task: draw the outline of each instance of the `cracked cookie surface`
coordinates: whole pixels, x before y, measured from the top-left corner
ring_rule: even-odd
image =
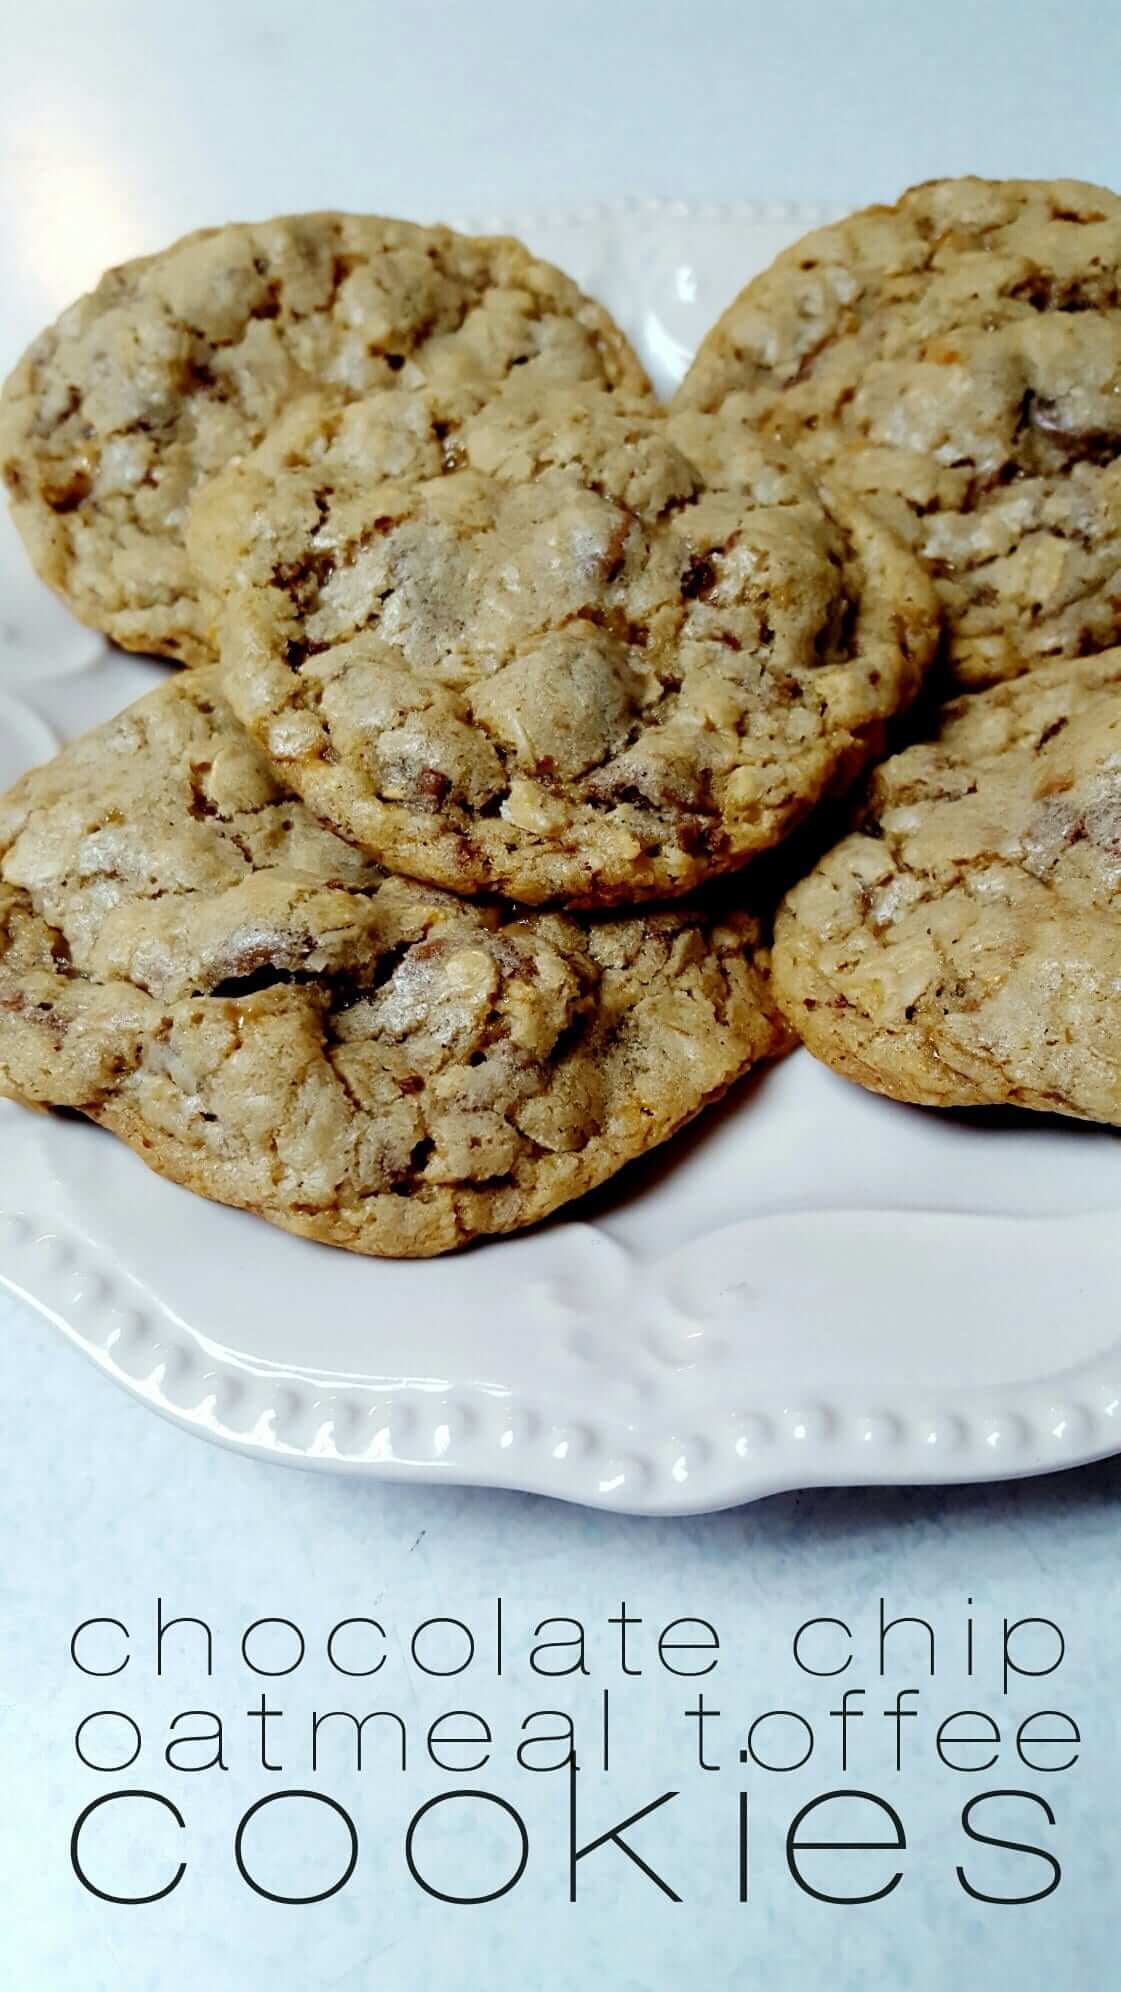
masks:
[[[803,238],[743,290],[705,340],[678,394],[678,405],[714,409],[731,393],[745,393],[760,428],[846,478],[923,559],[935,581],[947,622],[949,670],[963,688],[1011,678],[1052,656],[1090,654],[1121,640],[1121,198],[1078,182],[985,181],[965,178],[916,186],[895,205],[861,211]]]
[[[324,385],[355,395],[389,384],[500,380],[516,368],[532,379],[593,379],[641,396],[650,392],[641,367],[611,317],[564,276],[513,239],[464,237],[450,230],[375,217],[321,213],[197,232],[155,255],[112,269],[33,343],[6,383],[0,402],[0,467],[23,539],[37,571],[86,622],[125,646],[197,664],[212,654],[182,536],[191,495],[201,482],[257,443],[293,396]]]
[[[0,1090],[26,1101],[75,1108],[123,1137],[153,1169],[207,1197],[244,1208],[300,1235],[384,1257],[431,1255],[539,1219],[669,1136],[750,1066],[789,1042],[770,996],[757,922],[741,911],[673,911],[596,920],[472,902],[387,875],[286,795],[225,704],[215,669],[181,675],[26,778],[0,802]]]
[[[938,737],[889,759],[875,770],[856,831],[841,841],[787,897],[776,918],[774,987],[788,1019],[816,1057],[864,1086],[904,1101],[937,1106],[1013,1105],[1121,1124],[1121,649],[1060,663],[944,707]]]
[[[523,901],[596,905],[680,894],[774,844],[827,789],[852,775],[878,743],[883,723],[913,698],[936,641],[933,593],[917,562],[852,500],[827,501],[802,466],[758,443],[742,410],[665,416],[592,387],[541,387],[518,380],[484,403],[465,391],[378,394],[344,407],[313,397],[291,409],[257,452],[206,487],[193,511],[188,541],[203,577],[226,600],[219,627],[229,700],[278,769],[317,813],[393,868],[467,894],[495,889]]]

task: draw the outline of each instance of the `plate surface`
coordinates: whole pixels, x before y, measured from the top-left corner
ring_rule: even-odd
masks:
[[[355,1473],[511,1486],[636,1512],[698,1511],[799,1485],[982,1478],[1038,1472],[1121,1448],[1121,1329],[1114,1298],[1121,1282],[1121,1146],[1110,1132],[1026,1117],[939,1116],[878,1101],[797,1055],[738,1089],[701,1123],[590,1199],[535,1232],[432,1263],[371,1263],[301,1241],[164,1183],[101,1130],[0,1103],[0,1281],[44,1311],[107,1371],[160,1410],[200,1433],[272,1458]],[[749,273],[831,210],[636,204],[574,215],[470,218],[464,226],[512,228],[603,298],[626,326],[663,391],[679,378],[700,336]],[[111,652],[34,582],[6,515],[0,523],[0,785],[156,683],[163,667]]]

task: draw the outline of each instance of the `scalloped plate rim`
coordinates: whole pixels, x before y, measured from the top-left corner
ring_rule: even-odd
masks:
[[[939,1397],[925,1419],[891,1405],[863,1416],[833,1405],[809,1409],[810,1430],[768,1411],[736,1413],[730,1422],[763,1429],[743,1456],[705,1460],[678,1486],[640,1458],[600,1457],[594,1425],[589,1447],[559,1453],[551,1441],[572,1427],[568,1413],[475,1383],[451,1387],[464,1430],[445,1458],[367,1457],[338,1453],[322,1435],[335,1419],[321,1416],[314,1443],[300,1445],[261,1427],[276,1417],[276,1406],[266,1406],[251,1434],[223,1425],[213,1409],[213,1391],[192,1407],[166,1395],[161,1363],[147,1377],[127,1373],[103,1344],[116,1316],[136,1318],[147,1301],[183,1365],[197,1362],[203,1339],[117,1262],[114,1247],[98,1244],[56,1214],[45,1218],[0,1207],[4,1259],[0,1288],[27,1302],[112,1380],[177,1426],[245,1455],[278,1464],[405,1483],[495,1487],[636,1515],[684,1516],[723,1509],[786,1491],[820,1486],[955,1484],[1029,1477],[1100,1460],[1121,1449],[1121,1349],[1010,1388],[973,1386],[959,1398]],[[298,1387],[326,1393],[336,1418],[350,1399],[393,1399],[399,1388],[383,1377],[340,1385],[280,1368],[272,1380],[277,1397]],[[1040,1428],[1040,1398],[1067,1378],[1079,1378],[1080,1396],[1063,1407],[1078,1420],[1072,1439],[1045,1446]],[[484,1415],[501,1403],[506,1417],[529,1421],[529,1431],[508,1465]],[[101,1287],[93,1299],[66,1303],[51,1278],[50,1256],[65,1281],[77,1274]],[[241,1365],[204,1350],[204,1382],[224,1367],[242,1384]],[[806,1218],[845,1216],[843,1208],[772,1213]],[[1094,1410],[1084,1400],[1095,1387],[1113,1401]],[[1046,1223],[1077,1224],[1086,1221],[1074,1214],[1057,1214]],[[953,1217],[949,1212],[910,1210],[909,1217]],[[958,1213],[972,1223],[986,1223],[989,1213]],[[997,1222],[1041,1221],[1007,1213]],[[864,1216],[896,1216],[861,1206]]]

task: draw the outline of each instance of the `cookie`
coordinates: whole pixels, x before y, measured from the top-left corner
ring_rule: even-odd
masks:
[[[193,511],[188,544],[208,583],[227,594],[220,643],[229,700],[282,775],[320,816],[393,868],[465,894],[498,891],[524,902],[594,906],[680,894],[774,844],[830,786],[850,776],[880,738],[883,722],[913,697],[935,644],[933,592],[916,561],[852,500],[827,501],[802,467],[760,444],[734,407],[676,420],[594,388],[518,384],[479,404],[461,391],[378,394],[343,408],[314,398],[293,408],[255,455],[206,487]]]
[[[933,1106],[1013,1105],[1121,1124],[1121,649],[1058,663],[944,708],[937,737],[887,760],[875,772],[858,826],[789,894],[777,917],[774,955],[775,989],[788,1018],[814,1054],[840,1073],[893,1098]]]
[[[208,659],[207,626],[182,538],[189,500],[201,481],[258,442],[292,396],[328,382],[345,394],[422,381],[500,380],[515,368],[535,380],[588,378],[641,396],[650,392],[640,365],[606,312],[515,240],[466,237],[445,229],[373,217],[323,213],[199,231],[159,254],[113,269],[34,343],[8,380],[0,402],[0,465],[20,531],[36,569],[83,620],[125,646],[195,663]]]
[[[805,237],[744,289],[704,342],[679,393],[679,405],[712,410],[741,392],[764,432],[799,448],[815,466],[843,474],[925,561],[947,617],[948,669],[962,688],[974,688],[1016,676],[1053,656],[1092,654],[1121,640],[1121,198],[1078,182],[986,181],[969,178],[919,185],[892,207],[873,207]]]
[[[471,903],[386,875],[287,797],[226,706],[215,670],[183,674],[24,779],[0,804],[0,1090],[27,1101],[76,1108],[123,1138],[155,1170],[204,1196],[251,1211],[288,1230],[365,1254],[431,1255],[541,1218],[672,1134],[749,1067],[787,1041],[769,994],[757,923],[745,913],[691,910],[598,921]]]

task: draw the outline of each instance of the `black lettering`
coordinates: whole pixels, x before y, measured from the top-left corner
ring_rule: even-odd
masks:
[[[128,1629],[120,1620],[112,1618],[96,1618],[85,1621],[75,1629],[70,1644],[70,1652],[73,1663],[79,1670],[88,1675],[101,1678],[119,1674],[128,1666],[130,1658],[127,1648],[129,1638]],[[125,1637],[126,1645],[125,1656],[116,1667],[96,1668],[86,1665],[79,1659],[77,1649],[80,1636],[92,1626],[107,1625],[120,1630]]]
[[[814,1733],[808,1721],[797,1712],[788,1710],[773,1710],[765,1712],[754,1720],[748,1733],[747,1748],[740,1751],[740,1761],[744,1763],[750,1760],[759,1767],[775,1773],[786,1773],[799,1769],[809,1760],[814,1748]],[[755,1737],[761,1725],[776,1718],[786,1719],[800,1726],[807,1736],[806,1748],[803,1755],[788,1763],[774,1763],[762,1757],[755,1746]]]
[[[247,1666],[257,1675],[272,1678],[285,1676],[296,1671],[303,1662],[306,1649],[304,1637],[299,1627],[285,1618],[270,1618],[254,1621],[244,1632],[241,1643],[242,1656]],[[249,1656],[248,1645],[251,1635],[266,1626],[283,1626],[295,1634],[299,1649],[297,1656],[290,1664],[280,1667],[268,1667],[257,1665]]]
[[[321,1714],[313,1712],[312,1723],[312,1768],[314,1772],[319,1769],[318,1750],[318,1739],[320,1728],[329,1722],[336,1721],[349,1723],[354,1731],[356,1751],[356,1770],[360,1773],[363,1768],[363,1743],[366,1724],[376,1720],[383,1720],[397,1725],[400,1739],[400,1769],[404,1773],[407,1767],[407,1733],[404,1721],[397,1713],[390,1711],[372,1711],[360,1720],[349,1711],[337,1710]]]
[[[558,1730],[548,1730],[539,1735],[529,1735],[517,1746],[516,1756],[518,1764],[527,1771],[543,1774],[562,1769],[569,1765],[578,1766],[575,1751],[575,1731],[572,1717],[565,1712],[556,1710],[538,1710],[523,1719],[521,1726],[523,1733],[533,1724],[548,1718],[555,1718],[563,1727]],[[563,1746],[562,1753],[552,1761],[539,1763],[531,1762],[527,1753],[550,1744]]]
[[[903,1626],[912,1626],[921,1627],[928,1637],[929,1645],[929,1673],[932,1680],[935,1675],[935,1634],[933,1626],[925,1619],[919,1618],[902,1617],[889,1621],[885,1620],[886,1601],[881,1596],[879,1603],[880,1632],[879,1637],[879,1670],[881,1678],[887,1673],[885,1649],[887,1633]]]
[[[171,1736],[166,1746],[164,1754],[169,1767],[187,1773],[196,1773],[216,1768],[224,1771],[228,1769],[223,1753],[223,1729],[220,1717],[209,1710],[188,1710],[177,1714],[168,1726],[174,1732],[180,1723],[196,1717],[210,1725],[209,1730],[202,1733]],[[193,1763],[181,1761],[178,1753],[191,1746],[203,1744],[211,1746],[212,1754],[205,1762]]]
[[[89,1769],[108,1774],[118,1774],[131,1767],[137,1760],[141,1752],[142,1742],[140,1729],[134,1720],[125,1713],[115,1710],[99,1710],[87,1715],[79,1724],[75,1734],[74,1747],[81,1762]],[[127,1726],[135,1740],[131,1754],[119,1763],[107,1764],[94,1761],[87,1756],[83,1748],[83,1735],[88,1725],[105,1717],[120,1721]]]
[[[718,1663],[714,1656],[701,1666],[676,1666],[666,1657],[667,1653],[682,1653],[703,1652],[714,1655],[719,1651],[719,1640],[715,1627],[706,1619],[682,1618],[673,1621],[664,1628],[658,1640],[658,1656],[663,1668],[680,1677],[695,1677],[707,1674],[714,1670]],[[707,1640],[674,1641],[669,1638],[671,1634],[684,1627],[702,1627],[708,1636]]]
[[[475,1644],[473,1635],[468,1627],[459,1620],[444,1618],[433,1618],[422,1623],[414,1632],[411,1643],[411,1652],[414,1663],[427,1674],[443,1678],[463,1673],[470,1665],[475,1655]],[[451,1626],[463,1634],[466,1644],[466,1656],[459,1664],[448,1667],[426,1666],[420,1657],[417,1648],[422,1634],[436,1626]]]
[[[541,1621],[535,1628],[535,1637],[539,1642],[531,1651],[529,1665],[534,1672],[551,1677],[557,1677],[576,1674],[588,1675],[589,1671],[585,1663],[584,1638],[584,1628],[578,1620],[554,1617]],[[567,1666],[547,1667],[540,1664],[538,1656],[555,1650],[565,1650],[575,1648],[575,1656]],[[567,1639],[553,1639],[542,1641],[541,1636],[545,1629],[554,1626],[575,1626],[575,1633]]]
[[[577,1900],[576,1872],[579,1861],[606,1844],[613,1842],[669,1899],[678,1904],[682,1899],[672,1888],[622,1837],[627,1830],[677,1796],[677,1791],[666,1792],[653,1802],[629,1815],[615,1826],[581,1847],[577,1846],[576,1768],[574,1763],[570,1768],[570,1827],[569,1900],[573,1903]]]
[[[509,1802],[498,1796],[479,1790],[464,1789],[434,1797],[419,1809],[410,1822],[407,1832],[405,1846],[406,1862],[411,1876],[427,1894],[443,1902],[459,1905],[479,1905],[498,1900],[516,1887],[526,1869],[529,1852],[528,1834],[522,1817]],[[465,1799],[477,1800],[497,1807],[515,1821],[520,1841],[519,1858],[511,1875],[501,1886],[480,1895],[460,1895],[446,1893],[424,1878],[417,1867],[413,1852],[416,1832],[422,1820],[437,1807]]]
[[[948,1715],[940,1725],[936,1735],[936,1750],[940,1759],[947,1767],[964,1774],[977,1774],[990,1769],[996,1764],[999,1755],[1000,1731],[993,1718],[984,1712],[973,1710],[961,1710]],[[948,1749],[986,1748],[991,1745],[999,1746],[985,1761],[966,1765],[954,1762],[946,1753]],[[949,1734],[950,1726],[966,1719],[988,1725],[990,1734],[984,1737],[977,1735],[956,1736]]]
[[[181,1830],[185,1830],[185,1820],[174,1804],[157,1793],[146,1790],[125,1790],[105,1794],[88,1805],[80,1815],[73,1829],[70,1842],[70,1861],[74,1874],[85,1889],[100,1900],[117,1905],[138,1906],[159,1901],[170,1895],[179,1884],[186,1870],[186,1863],[181,1861],[170,1882],[161,1889],[149,1894],[140,1896],[117,1895],[97,1887],[86,1874],[80,1858],[80,1842],[83,1829],[94,1813],[102,1807],[125,1800],[134,1799],[149,1800],[170,1812]]]
[[[306,1906],[330,1899],[347,1885],[357,1865],[359,1843],[354,1823],[343,1807],[326,1795],[307,1790],[294,1789],[267,1795],[249,1808],[238,1825],[234,1848],[236,1865],[242,1878],[255,1893],[272,1902],[297,1906]],[[307,1800],[325,1806],[341,1818],[347,1830],[350,1846],[348,1859],[342,1875],[327,1888],[307,1896],[289,1896],[273,1892],[260,1883],[249,1872],[244,1861],[244,1840],[246,1829],[253,1818],[268,1806],[293,1799]]]
[[[162,1598],[157,1597],[157,1608],[156,1669],[157,1677],[163,1677],[163,1646],[165,1635],[172,1629],[179,1626],[194,1625],[205,1633],[207,1654],[206,1671],[208,1678],[213,1674],[213,1640],[211,1631],[207,1623],[199,1619],[187,1617],[163,1620]]]
[[[1032,1845],[986,1834],[974,1829],[971,1819],[976,1808],[991,1799],[1006,1798],[1020,1798],[1038,1806],[1042,1810],[1051,1826],[1055,1826],[1055,1816],[1047,1802],[1036,1794],[1021,1790],[1001,1790],[974,1795],[963,1808],[961,1822],[966,1835],[975,1842],[1031,1855],[1045,1862],[1051,1871],[1051,1879],[1045,1887],[1021,1896],[993,1895],[972,1885],[961,1865],[955,1870],[962,1889],[973,1899],[992,1904],[1016,1906],[1044,1900],[1058,1888],[1062,1875],[1060,1863],[1048,1852]]]
[[[350,1668],[345,1666],[335,1658],[334,1645],[337,1636],[348,1627],[361,1625],[372,1627],[384,1642],[386,1635],[380,1623],[371,1619],[361,1618],[351,1618],[342,1621],[333,1627],[328,1637],[326,1651],[329,1664],[337,1671],[351,1677],[366,1677],[380,1670],[385,1664],[386,1657],[384,1653],[373,1665],[365,1668]]]
[[[1027,1747],[1034,1749],[1065,1748],[1081,1742],[1080,1731],[1071,1717],[1059,1710],[1044,1710],[1025,1717],[1017,1732],[1016,1743],[1017,1753],[1025,1766],[1038,1772],[1053,1773],[1071,1768],[1078,1759],[1077,1749],[1061,1763],[1037,1762],[1025,1754]],[[1064,1738],[1052,1735],[1032,1736],[1027,1734],[1030,1725],[1044,1720],[1068,1725],[1068,1733]]]
[[[435,1718],[428,1731],[427,1746],[430,1759],[440,1769],[461,1774],[468,1774],[482,1769],[489,1760],[492,1735],[487,1722],[475,1712],[463,1710],[453,1710]],[[477,1750],[484,1745],[482,1753],[475,1762],[449,1765],[437,1750],[458,1749]],[[473,1736],[440,1734],[442,1724],[453,1723],[478,1724],[478,1732]]]
[[[829,1677],[844,1671],[852,1664],[851,1642],[852,1634],[846,1622],[831,1617],[821,1617],[804,1622],[795,1633],[793,1643],[793,1658],[801,1670],[817,1677]],[[800,1644],[804,1634],[818,1626],[830,1626],[839,1628],[850,1641],[850,1651],[839,1665],[819,1668],[812,1666],[801,1657]]]
[[[795,1855],[808,1851],[827,1852],[852,1851],[897,1851],[905,1849],[907,1844],[902,1819],[889,1803],[868,1792],[853,1790],[829,1792],[811,1801],[799,1811],[789,1828],[786,1841],[786,1859],[791,1876],[802,1890],[817,1900],[838,1905],[857,1905],[882,1900],[892,1893],[902,1879],[902,1870],[898,1870],[880,1889],[857,1895],[835,1895],[815,1888],[802,1876]],[[838,1799],[862,1800],[879,1808],[891,1821],[896,1836],[891,1842],[798,1840],[799,1827],[816,1811]]]
[[[1011,1675],[1036,1678],[1052,1673],[1059,1667],[1065,1656],[1065,1642],[1063,1634],[1059,1626],[1047,1618],[1028,1617],[1012,1623],[1005,1618],[1003,1633],[1003,1691],[1007,1696]],[[1029,1627],[1045,1627],[1054,1634],[1058,1645],[1058,1654],[1049,1665],[1036,1668],[1020,1665],[1012,1659],[1011,1650],[1012,1635]]]

